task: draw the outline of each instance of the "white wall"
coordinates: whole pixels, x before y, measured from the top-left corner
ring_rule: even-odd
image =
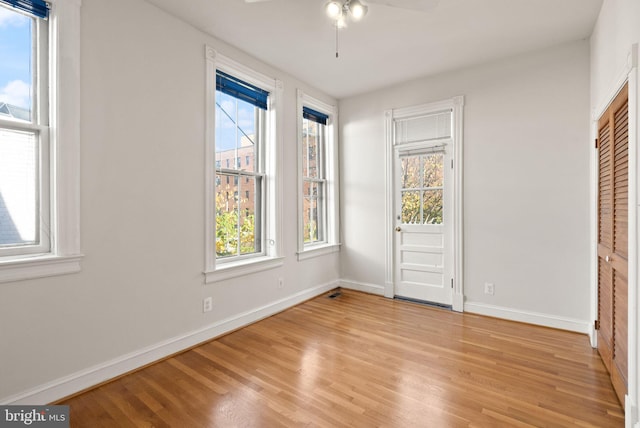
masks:
[[[189,340],[201,339],[321,292],[336,282],[339,275],[339,253],[300,262],[296,260],[296,216],[296,88],[333,105],[337,102],[320,92],[200,32],[141,0],[82,0],[82,121],[81,125],[82,163],[82,249],[85,256],[81,273],[37,280],[0,284],[0,403],[50,401],[142,361],[137,354],[141,349],[200,331]],[[285,117],[284,122],[284,247],[285,267],[215,284],[204,285],[205,239],[204,199],[205,107],[205,43],[215,47],[220,53],[284,82]],[[202,299],[213,295],[214,311],[202,314]],[[132,356],[133,360],[104,368],[104,364]],[[79,372],[92,368],[102,369],[90,376],[79,376]],[[146,356],[153,359],[172,346],[158,349]],[[277,279],[284,278],[284,290],[277,289]],[[221,321],[240,316],[238,320],[218,326]]]
[[[616,88],[619,79],[627,67],[628,58],[632,45],[640,42],[640,0],[605,0],[602,7],[591,38],[591,107],[596,110],[608,102],[608,98]]]
[[[602,7],[591,38],[591,107],[594,120],[598,117],[624,82],[630,69],[633,65],[630,55],[633,45],[640,43],[640,0],[605,0]],[[638,332],[640,328],[638,324],[638,284],[632,280],[637,277],[637,259],[635,264],[630,259],[629,310],[628,343],[629,347],[628,380],[628,393],[625,404],[626,426],[640,427],[638,422],[639,394],[640,378],[638,372],[640,353],[638,349]],[[639,95],[638,79],[636,75],[635,82],[629,81],[630,116],[635,109],[635,119],[630,117],[630,126],[635,128],[630,131],[630,151],[637,150],[638,123],[640,123],[640,111],[637,104]],[[630,184],[630,191],[639,189],[636,182]],[[632,228],[634,220],[629,220]],[[636,157],[636,170],[639,164]],[[632,141],[635,134],[637,141]],[[635,218],[635,224],[637,224],[639,219]],[[636,56],[640,53],[636,49]]]
[[[417,80],[372,93],[341,100],[342,147],[343,225],[342,279],[352,284],[372,287],[384,285],[385,237],[384,110],[443,100],[459,95],[465,96],[464,127],[464,279],[465,309],[583,331],[589,327],[589,146],[589,45],[585,40],[455,72]],[[495,283],[495,296],[489,296],[483,292],[483,282]]]

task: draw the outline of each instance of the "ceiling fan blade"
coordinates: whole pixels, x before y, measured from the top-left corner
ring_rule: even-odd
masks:
[[[439,0],[364,0],[368,3],[386,5],[386,6],[404,9],[420,11],[426,11],[430,10],[434,8],[439,4]]]

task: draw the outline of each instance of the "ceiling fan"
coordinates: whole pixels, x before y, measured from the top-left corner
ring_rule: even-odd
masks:
[[[383,5],[398,8],[419,11],[426,11],[435,7],[439,2],[439,0],[365,0],[366,3]],[[331,3],[338,3],[344,6],[345,5],[356,2],[366,7],[363,3],[358,0],[353,1],[343,0],[335,2],[329,1],[325,6],[325,10],[329,5]],[[270,1],[272,0],[245,0],[246,3],[254,3]]]
[[[338,58],[338,30],[346,27],[348,19],[358,21],[364,17],[368,10],[368,6],[360,0],[328,0],[325,4],[324,8],[327,15],[331,19],[336,30],[336,58]],[[423,12],[435,8],[440,0],[365,0],[366,3],[381,5],[397,8]],[[247,3],[256,3],[270,1],[272,0],[243,0]]]

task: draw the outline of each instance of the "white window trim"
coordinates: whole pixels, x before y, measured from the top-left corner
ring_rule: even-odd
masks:
[[[282,255],[282,201],[280,196],[282,192],[282,176],[279,172],[279,167],[282,163],[282,114],[283,82],[277,79],[270,78],[219,53],[213,47],[205,46],[206,76],[206,116],[205,191],[205,232],[205,284],[224,280],[282,266],[284,262]],[[216,222],[215,215],[215,113],[216,73],[218,69],[263,89],[269,91],[266,138],[271,143],[265,146],[265,166],[266,178],[264,199],[265,209],[264,215],[265,237],[263,248],[265,255],[221,262],[216,262],[215,243]]]
[[[74,273],[81,270],[80,233],[80,42],[80,16],[81,0],[49,0],[51,7],[49,19],[49,89],[50,121],[51,193],[50,200],[52,239],[50,250],[47,254],[4,257],[0,260],[0,283]]]
[[[338,114],[336,107],[323,102],[306,94],[298,88],[297,95],[297,136],[298,190],[298,247],[297,256],[299,261],[326,255],[340,250],[339,235],[339,203],[338,134]],[[325,160],[326,198],[327,203],[325,241],[320,243],[304,244],[303,192],[303,155],[301,145],[303,137],[303,110],[305,106],[326,114],[329,116],[326,128]]]

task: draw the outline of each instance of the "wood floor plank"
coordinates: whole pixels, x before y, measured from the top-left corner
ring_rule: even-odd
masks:
[[[61,403],[70,405],[72,427],[300,427],[591,427],[624,427],[624,416],[603,363],[584,335],[468,314],[462,314],[345,290],[334,300],[322,296],[230,334],[106,384]]]

